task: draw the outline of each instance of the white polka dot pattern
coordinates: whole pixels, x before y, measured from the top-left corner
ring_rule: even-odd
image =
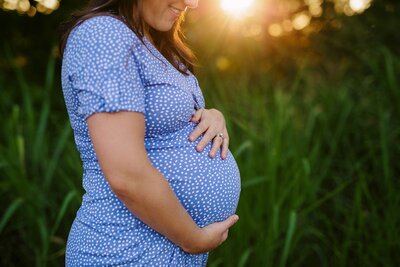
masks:
[[[226,160],[221,160],[219,152],[214,160],[208,156],[211,147],[211,143],[200,153],[194,148],[201,138],[192,143],[188,139],[189,134],[193,131],[197,124],[189,121],[196,109],[204,108],[204,99],[196,78],[193,74],[186,76],[175,69],[146,38],[142,42],[122,21],[110,16],[98,16],[84,22],[72,31],[67,43],[62,66],[62,84],[65,101],[77,148],[80,153],[84,168],[83,179],[84,194],[82,204],[72,225],[68,239],[66,254],[66,266],[206,266],[208,253],[198,254],[189,254],[146,225],[127,209],[111,190],[99,166],[88,131],[86,120],[94,112],[117,112],[122,110],[144,113],[146,122],[145,147],[151,163],[164,175],[184,207],[200,227],[225,219],[236,211],[240,193],[240,174],[236,163],[230,151]]]

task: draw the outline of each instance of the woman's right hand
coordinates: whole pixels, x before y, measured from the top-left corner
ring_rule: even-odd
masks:
[[[156,231],[165,236],[175,244],[183,248],[188,248],[184,251],[192,253],[208,252],[218,246],[227,239],[228,230],[238,219],[237,215],[231,216],[224,221],[215,223],[202,228],[198,226],[182,205],[165,177],[151,164],[144,145],[145,127],[145,116],[138,112],[121,111],[113,113],[101,112],[91,115],[87,119],[90,134],[94,149],[102,171],[111,189],[126,207],[142,221]]]
[[[199,229],[198,237],[195,239],[195,243],[188,246],[189,247],[182,248],[185,252],[193,254],[203,253],[208,252],[214,249],[220,245],[226,240],[228,236],[229,228],[233,226],[240,218],[236,214],[229,217],[223,221],[214,223]]]

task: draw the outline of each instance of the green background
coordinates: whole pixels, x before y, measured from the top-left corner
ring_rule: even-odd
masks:
[[[242,191],[238,209],[240,220],[230,231],[230,236],[224,244],[210,253],[209,266],[400,266],[399,244],[400,236],[400,137],[400,36],[397,29],[400,24],[400,2],[386,0],[372,2],[371,7],[361,14],[349,16],[336,12],[332,1],[323,1],[323,16],[313,18],[305,30],[288,32],[279,37],[273,37],[268,34],[269,25],[279,19],[270,17],[272,5],[266,6],[256,17],[234,22],[222,14],[216,2],[203,0],[198,11],[190,12],[186,22],[185,33],[198,58],[197,74],[208,108],[214,107],[222,111],[226,117],[231,141],[230,148],[238,163],[242,178]],[[82,167],[75,145],[60,86],[60,58],[57,52],[57,29],[60,22],[68,18],[68,14],[81,5],[82,1],[62,1],[59,9],[48,15],[38,14],[32,18],[12,11],[0,11],[0,195],[0,266],[62,266],[68,232],[80,203],[83,192],[81,185]],[[279,3],[299,4],[297,8],[282,15],[289,17],[307,7],[306,1],[286,0]],[[255,25],[257,30],[255,35],[245,33]]]

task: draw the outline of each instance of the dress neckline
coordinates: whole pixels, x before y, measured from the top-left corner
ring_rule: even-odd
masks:
[[[166,57],[162,54],[148,38],[144,35],[143,36],[143,40],[145,44],[145,45],[154,56],[159,59],[164,63],[171,67],[178,72],[183,75],[187,77],[193,76],[193,73],[189,70],[187,70],[189,75],[187,76],[182,73],[176,69]],[[181,64],[183,63],[178,63]]]
[[[143,36],[143,40],[145,44],[145,45],[153,55],[164,62],[169,64],[173,67],[172,65],[165,57],[155,46],[144,34]]]
[[[155,46],[144,34],[143,36],[143,40],[144,44],[147,48],[156,58],[160,60],[169,67],[172,68],[181,75],[184,76],[186,82],[188,82],[188,78],[193,79],[195,83],[197,88],[199,88],[199,86],[197,80],[193,74],[189,69],[188,71],[189,75],[187,76],[182,73],[175,68]],[[199,101],[199,98],[194,90],[189,90],[193,98],[195,104],[195,108],[196,110],[201,108],[201,105]]]

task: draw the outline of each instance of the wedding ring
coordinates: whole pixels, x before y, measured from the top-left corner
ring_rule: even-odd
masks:
[[[222,138],[223,140],[224,138],[224,134],[221,132],[217,134],[217,136]]]

